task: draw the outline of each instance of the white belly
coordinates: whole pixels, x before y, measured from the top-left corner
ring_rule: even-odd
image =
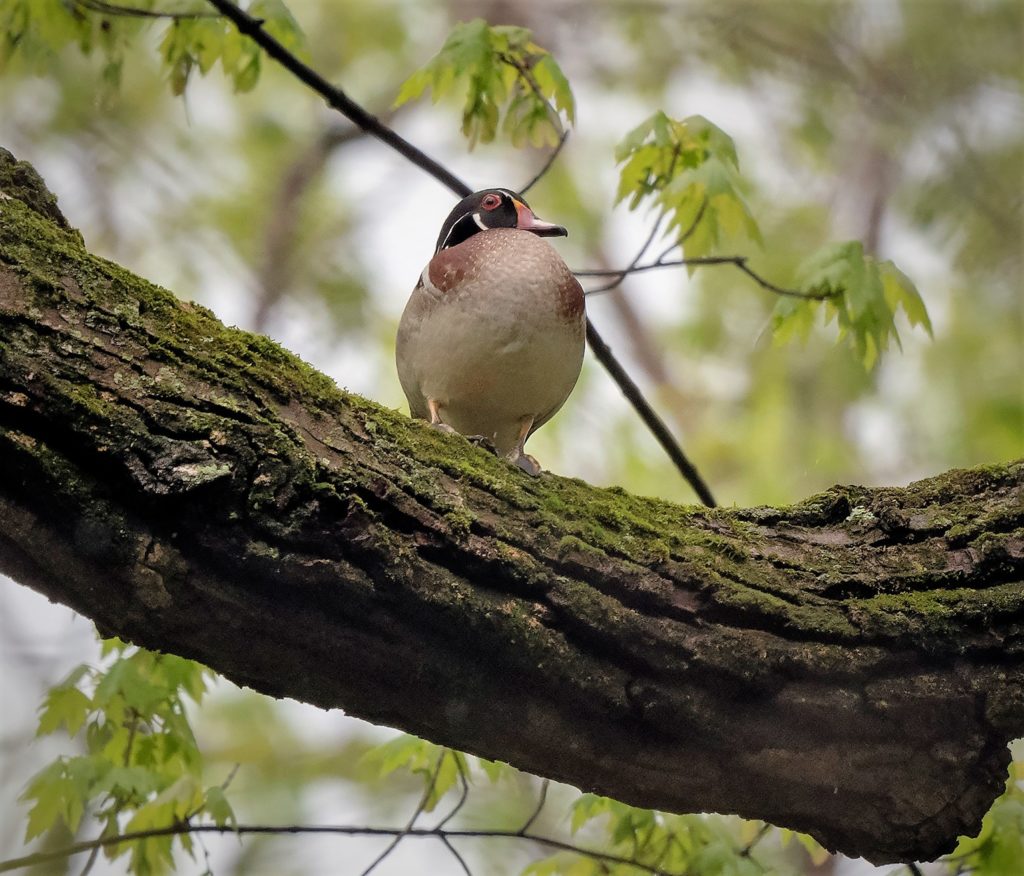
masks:
[[[453,313],[447,308],[436,311],[424,322],[418,356],[419,390],[425,399],[437,399],[444,421],[463,434],[483,435],[491,439],[502,454],[514,447],[523,418],[547,419],[561,406],[576,382],[582,362],[583,348],[579,331],[563,322],[534,318],[522,320],[500,319],[472,310]]]

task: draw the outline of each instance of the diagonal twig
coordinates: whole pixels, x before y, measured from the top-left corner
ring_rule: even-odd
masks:
[[[569,131],[566,130],[561,133],[558,144],[553,149],[540,169],[526,184],[516,191],[524,196],[526,192],[539,182],[542,177],[548,172],[561,152],[569,136]]]
[[[435,830],[441,831],[444,827],[463,807],[467,801],[469,792],[469,783],[463,766],[459,754],[453,750],[452,755],[455,759],[456,766],[461,785],[461,792],[460,797],[450,812],[435,826]]]
[[[439,834],[440,838],[442,842],[461,867],[466,876],[473,876],[471,871],[462,855],[458,852],[447,835]]]
[[[399,832],[395,834],[392,840],[384,850],[362,871],[361,876],[367,876],[394,851],[397,846],[409,835],[419,817],[424,811],[432,795],[445,758],[450,752],[444,751],[439,758],[436,766],[432,773],[422,796],[415,810],[404,828]]]
[[[716,507],[716,502],[707,484],[676,441],[665,423],[646,401],[639,388],[612,353],[606,342],[602,339],[588,318],[586,332],[588,344],[598,360],[609,372],[627,399],[637,411],[648,428],[706,507]]]
[[[609,270],[608,275],[614,277],[609,283],[592,289],[586,290],[585,294],[592,295],[613,290],[619,286],[629,274],[634,273],[638,265],[656,237],[660,228],[664,217],[659,216],[640,250],[627,267],[623,269]],[[594,276],[586,272],[573,272],[577,276]]]
[[[533,825],[539,816],[545,804],[550,783],[549,779],[543,779],[541,783],[540,790],[537,803],[533,811],[527,820],[523,825],[516,833],[521,836],[525,836],[530,827]]]

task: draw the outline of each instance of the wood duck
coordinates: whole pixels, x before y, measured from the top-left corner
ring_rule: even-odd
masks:
[[[519,194],[496,187],[476,192],[461,200],[443,224],[432,259],[424,269],[402,315],[397,336],[396,358],[399,377],[413,416],[427,420],[436,428],[491,442],[498,453],[534,477],[540,473],[540,465],[523,450],[527,438],[557,412],[573,389],[581,370],[585,340],[584,296],[581,286],[553,247],[541,238],[568,235],[564,227],[539,220]]]

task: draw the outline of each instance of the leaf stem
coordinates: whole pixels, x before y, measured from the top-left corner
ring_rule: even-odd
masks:
[[[840,294],[842,290],[830,290],[826,292],[811,292],[792,289],[776,285],[749,267],[746,256],[735,255],[729,256],[707,256],[666,260],[664,253],[653,262],[641,265],[636,264],[620,269],[582,269],[572,271],[578,277],[616,277],[616,282],[585,291],[587,295],[601,294],[617,287],[625,276],[663,268],[686,266],[732,265],[739,269],[763,288],[780,296],[811,300],[826,300]],[[674,244],[668,251],[675,248]]]

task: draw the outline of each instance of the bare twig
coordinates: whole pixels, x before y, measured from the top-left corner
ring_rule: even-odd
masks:
[[[450,840],[464,838],[490,839],[495,838],[523,839],[552,849],[574,853],[607,863],[631,866],[652,876],[664,876],[664,871],[634,859],[584,847],[543,835],[500,829],[439,830],[435,828],[416,828],[408,829],[339,825],[236,825],[194,824],[179,822],[165,827],[135,831],[75,843],[58,850],[37,853],[0,862],[0,873],[63,859],[85,852],[91,852],[94,848],[159,837],[210,833],[244,835],[283,835],[328,834],[350,836],[380,836],[385,837]]]
[[[715,507],[716,503],[706,483],[675,440],[665,423],[645,400],[639,388],[614,356],[607,344],[596,331],[588,318],[587,327],[587,341],[595,356],[608,371],[677,468],[692,487],[703,504],[708,507]]]
[[[612,290],[618,287],[629,274],[636,271],[637,266],[650,247],[657,235],[662,223],[663,217],[659,216],[640,250],[627,267],[619,270],[609,271],[607,275],[615,278],[607,284],[587,291],[586,294],[591,295]],[[574,272],[578,276],[593,276],[593,274]]]
[[[733,265],[755,281],[759,286],[780,296],[812,300],[826,300],[839,294],[838,289],[825,292],[809,292],[781,287],[771,282],[748,266],[746,256],[734,256],[708,256],[689,258],[682,258],[668,261],[661,258],[651,263],[620,269],[585,269],[573,271],[577,277],[618,277],[657,269],[682,266]],[[621,283],[619,279],[616,283],[586,291],[587,296],[608,291]]]
[[[413,829],[416,821],[425,809],[434,790],[440,771],[449,752],[447,750],[442,752],[437,764],[431,775],[423,794],[415,810],[406,825],[400,832],[396,833],[391,843],[362,871],[361,876],[367,876],[384,860],[392,853],[399,844]]]
[[[550,169],[561,152],[569,136],[569,131],[566,130],[561,133],[558,143],[551,152],[545,162],[536,174],[523,186],[517,190],[520,194],[524,194],[536,184],[537,184]]]
[[[746,857],[750,856],[754,848],[768,833],[771,829],[771,825],[764,822],[755,835],[740,852],[741,856]]]
[[[550,783],[548,779],[543,779],[541,783],[537,804],[532,813],[522,827],[517,831],[517,835],[525,836],[530,827],[533,825],[539,816],[545,804]]]
[[[467,801],[469,792],[469,784],[468,779],[461,761],[460,756],[457,752],[452,752],[452,756],[454,757],[461,785],[461,792],[460,797],[450,812],[435,826],[435,830],[441,830],[463,807]]]
[[[101,850],[101,846],[96,846],[91,852],[85,864],[79,874],[79,876],[88,876],[92,869],[96,861]]]
[[[457,850],[456,850],[448,836],[440,833],[440,838],[442,842],[459,864],[466,875],[467,876],[473,876],[473,875],[466,862]]]
[[[611,352],[610,348],[596,332],[588,318],[587,329],[587,340],[595,356],[612,376],[625,396],[639,413],[641,418],[706,507],[715,507],[716,503],[709,488],[659,415],[647,404],[639,388]],[[659,217],[639,251],[627,268],[602,274],[614,276],[613,282],[587,293],[592,294],[596,291],[608,291],[618,286],[628,274],[634,271],[656,237],[663,220]]]

